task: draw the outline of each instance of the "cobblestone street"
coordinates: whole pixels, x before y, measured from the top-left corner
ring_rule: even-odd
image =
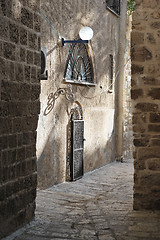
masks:
[[[37,196],[37,205],[35,221],[15,233],[4,240],[9,240],[13,239],[18,240],[46,240],[50,239],[59,240],[93,240],[156,240],[160,239],[160,211],[155,212],[147,211],[132,211],[133,201],[133,164],[131,160],[123,163],[117,162],[112,163],[104,167],[89,173],[85,174],[83,178],[75,182],[61,184],[46,190],[38,191]]]

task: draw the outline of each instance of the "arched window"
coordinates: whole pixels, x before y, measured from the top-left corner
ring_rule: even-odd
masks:
[[[107,8],[113,12],[114,13],[118,15],[120,15],[120,0],[106,0]]]
[[[91,60],[89,56],[87,48],[85,44],[73,43],[73,44],[69,46],[69,52],[67,60],[65,72],[64,76],[64,80],[67,82],[88,85],[95,85],[93,79],[93,68]]]

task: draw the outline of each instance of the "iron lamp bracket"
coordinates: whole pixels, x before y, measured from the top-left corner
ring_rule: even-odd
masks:
[[[62,39],[62,46],[63,46],[67,43],[75,43],[84,44],[88,44],[89,42],[89,40],[80,40],[82,39],[76,40],[65,40],[63,37]]]

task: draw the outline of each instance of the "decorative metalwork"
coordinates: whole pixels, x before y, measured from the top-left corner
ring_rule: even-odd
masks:
[[[69,54],[67,60],[66,68],[64,76],[64,78],[67,82],[67,80],[72,81],[75,83],[93,83],[93,70],[91,61],[85,44],[84,45],[76,43],[73,43],[69,49]]]
[[[72,159],[71,172],[71,176],[72,180],[75,180],[83,176],[83,162],[84,144],[84,121],[82,120],[73,120],[72,123]]]
[[[78,106],[71,110],[71,120],[83,120],[83,115],[81,107],[78,105]]]
[[[51,112],[54,107],[54,105],[56,100],[59,96],[60,95],[64,95],[67,100],[70,101],[74,99],[74,95],[72,91],[72,85],[70,84],[66,86],[68,87],[66,88],[59,88],[54,94],[53,92],[49,94],[48,99],[47,106],[44,112],[44,114],[45,116],[49,114]]]
[[[113,12],[118,15],[120,15],[120,0],[106,0],[107,8],[111,10]]]
[[[84,126],[83,115],[81,107],[77,102],[77,107],[76,105],[73,109],[72,107],[70,114],[71,114],[67,128],[67,162],[66,167],[67,165],[66,174],[66,180],[69,181],[73,180],[72,181],[77,179],[83,175],[83,155],[84,143],[83,145],[84,139]]]

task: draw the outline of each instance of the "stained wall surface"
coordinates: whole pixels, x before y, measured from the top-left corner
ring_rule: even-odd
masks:
[[[39,16],[40,4],[40,0],[30,0],[26,1],[18,0],[1,0],[0,3],[0,239],[15,230],[20,226],[30,221],[34,216],[37,180],[36,165],[36,131],[40,106],[39,102],[40,86],[38,78],[40,63],[40,20]]]
[[[134,144],[135,148],[134,159],[135,174],[134,183],[134,209],[160,209],[160,104],[160,46],[160,0],[137,0],[137,7],[133,17],[132,44],[132,89],[131,91],[133,107],[133,122]]]
[[[41,81],[41,94],[40,98],[41,104],[41,113],[39,118],[38,129],[37,151],[38,161],[38,184],[40,188],[45,188],[64,181],[67,179],[68,169],[67,130],[71,115],[71,111],[77,104],[81,106],[83,112],[84,126],[84,137],[86,140],[84,144],[84,171],[87,172],[100,167],[114,160],[116,153],[116,136],[115,131],[118,125],[118,121],[115,106],[115,91],[118,97],[118,86],[124,80],[119,78],[118,71],[120,63],[124,54],[121,45],[125,36],[126,1],[121,2],[121,15],[118,17],[106,8],[106,1],[92,0],[83,1],[75,0],[69,0],[65,1],[61,0],[47,0],[41,3],[41,10],[46,17],[42,16],[42,46],[47,47],[47,66],[49,78]],[[66,100],[65,96],[60,94],[54,103],[53,109],[46,116],[45,111],[48,105],[48,97],[52,92],[53,94],[60,88],[67,88],[67,84],[63,80],[69,50],[68,46],[60,46],[62,36],[66,39],[77,39],[79,31],[83,26],[88,26],[93,29],[94,35],[88,46],[93,65],[95,87],[78,85],[72,84],[72,91],[74,95],[74,99],[70,101]],[[108,91],[110,83],[109,74],[110,76],[110,55],[113,55],[113,73],[114,77],[112,91]]]

